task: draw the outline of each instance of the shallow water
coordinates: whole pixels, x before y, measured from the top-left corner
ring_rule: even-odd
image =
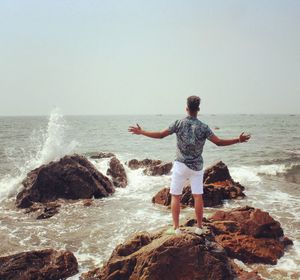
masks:
[[[76,152],[89,156],[92,152],[105,151],[114,152],[123,163],[133,158],[143,159],[147,157],[173,161],[175,146],[175,137],[171,136],[162,140],[154,140],[128,134],[127,126],[138,122],[146,128],[152,130],[165,128],[174,120],[183,116],[116,116],[64,117],[54,111],[50,119],[45,117],[21,117],[0,118],[0,153],[2,160],[0,164],[0,237],[2,241],[0,254],[5,255],[26,250],[47,248],[68,249],[75,253],[80,267],[80,273],[101,265],[108,259],[114,247],[133,233],[145,230],[154,230],[171,223],[170,209],[150,203],[152,196],[162,188],[170,185],[170,176],[154,177],[144,176],[141,170],[126,170],[129,178],[129,186],[124,189],[118,189],[114,195],[108,198],[94,201],[92,205],[86,208],[81,201],[71,201],[63,206],[58,214],[47,220],[35,220],[32,215],[27,215],[14,207],[14,196],[21,187],[20,183],[28,171],[51,160],[57,159],[65,154]],[[214,132],[221,137],[236,136],[244,130],[253,134],[250,143],[222,148],[206,143],[204,157],[206,166],[218,160],[223,160],[229,167],[232,177],[246,186],[247,199],[227,202],[223,208],[230,208],[246,205],[257,207],[269,212],[282,226],[286,235],[294,240],[295,245],[290,247],[275,266],[263,265],[253,265],[248,267],[257,269],[266,279],[300,279],[300,218],[298,214],[300,210],[299,165],[300,151],[300,116],[217,115],[200,117],[212,127],[221,127]],[[108,160],[91,160],[101,172],[106,173]],[[182,221],[193,214],[193,209],[183,209],[181,217]],[[204,215],[208,216],[216,209],[206,208]],[[79,279],[77,274],[73,279]]]

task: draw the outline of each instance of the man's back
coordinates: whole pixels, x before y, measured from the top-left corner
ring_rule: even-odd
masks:
[[[177,153],[176,160],[185,164],[191,169],[196,170],[203,170],[203,160],[202,155],[203,147],[207,138],[212,137],[213,133],[209,127],[205,124],[195,117],[188,116],[183,119],[175,121],[169,128],[170,134],[176,133],[177,139]]]

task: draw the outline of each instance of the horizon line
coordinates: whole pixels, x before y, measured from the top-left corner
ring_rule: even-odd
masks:
[[[148,114],[142,113],[144,114],[62,114],[63,116],[68,117],[74,117],[79,116],[77,117],[86,116],[170,116],[183,115],[187,115],[184,113],[178,113],[166,114],[158,113]],[[246,115],[281,115],[296,116],[300,115],[300,113],[204,113],[206,114],[201,114],[198,116],[205,116],[210,115],[208,116],[225,115],[241,115],[239,116]],[[0,115],[1,119],[3,117],[47,117],[51,115],[51,111],[49,114],[45,114],[23,115]]]

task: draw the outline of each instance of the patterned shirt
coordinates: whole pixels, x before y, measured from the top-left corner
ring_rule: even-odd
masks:
[[[168,127],[170,134],[176,133],[177,139],[177,154],[175,160],[183,163],[187,165],[190,169],[198,171],[203,169],[203,159],[202,157],[203,147],[207,138],[210,138],[213,134],[212,130],[205,124],[195,117],[188,116],[181,120],[177,120]]]

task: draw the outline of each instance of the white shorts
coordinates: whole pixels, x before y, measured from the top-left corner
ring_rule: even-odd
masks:
[[[192,194],[203,194],[203,170],[197,171],[193,170],[188,167],[183,163],[176,161],[174,161],[172,172],[171,183],[170,193],[174,195],[181,195],[183,190],[183,188],[187,180],[189,180],[190,181]]]

